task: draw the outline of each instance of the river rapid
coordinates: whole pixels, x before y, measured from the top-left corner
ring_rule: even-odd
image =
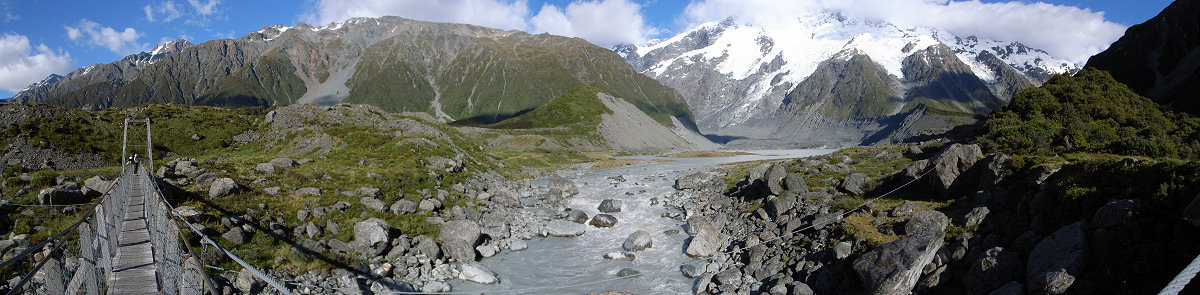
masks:
[[[835,149],[801,149],[797,150],[768,150],[748,151],[754,155],[702,158],[670,158],[655,156],[635,156],[630,158],[649,160],[670,160],[670,162],[589,172],[578,176],[564,175],[578,186],[579,194],[566,200],[569,208],[585,212],[590,218],[600,213],[597,208],[604,199],[621,200],[622,212],[610,213],[619,220],[612,228],[599,228],[588,225],[585,234],[577,237],[538,237],[527,241],[528,248],[520,251],[507,250],[489,258],[484,258],[479,262],[499,275],[501,284],[485,285],[459,280],[450,281],[455,292],[466,292],[496,294],[573,294],[596,293],[612,290],[631,291],[643,294],[689,294],[693,280],[682,275],[679,266],[698,258],[688,257],[684,252],[688,235],[683,232],[685,222],[662,216],[665,214],[682,214],[679,210],[666,207],[661,200],[672,197],[676,191],[673,187],[674,180],[720,164],[745,161],[809,157],[832,153]],[[629,235],[638,230],[649,231],[653,241],[652,248],[632,253],[637,257],[632,261],[603,259],[606,253],[623,252],[622,244]],[[628,278],[618,278],[617,273],[626,267],[638,271],[642,275]],[[543,186],[547,183],[542,180],[533,184]],[[657,205],[651,205],[654,198],[658,199]],[[545,210],[540,208],[528,208],[525,210]],[[679,233],[666,234],[674,229]],[[625,182],[613,180],[619,177]]]

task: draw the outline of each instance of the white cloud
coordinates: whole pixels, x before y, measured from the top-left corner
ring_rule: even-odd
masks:
[[[397,16],[424,21],[465,23],[501,29],[514,29],[523,30],[527,27],[526,22],[529,12],[527,3],[523,0],[514,1],[500,0],[447,0],[439,1],[417,0],[371,0],[357,1],[335,0],[318,0],[316,11],[305,17],[307,21],[316,25],[321,25],[333,22],[340,22],[353,17],[368,17]]]
[[[820,0],[804,2],[796,1],[744,0],[701,0],[688,5],[680,21],[690,25],[732,17],[739,21],[764,24],[782,21],[791,21],[797,15],[814,10],[829,10],[840,11],[851,16],[886,20],[901,25],[923,26],[937,28],[958,35],[974,35],[997,40],[1018,41],[1033,47],[1043,49],[1053,55],[1081,63],[1091,56],[1103,50],[1124,33],[1125,26],[1105,20],[1102,13],[1076,7],[1041,3],[1010,2],[998,3],[983,3],[977,0],[963,1],[933,0]]]
[[[56,73],[64,73],[71,70],[74,64],[69,54],[64,52],[55,52],[43,44],[39,44],[35,47],[30,45],[28,38],[23,35],[5,34],[0,37],[0,89],[14,93],[22,90],[30,84],[40,81],[48,75]]]
[[[199,15],[203,16],[207,16],[216,12],[215,8],[218,3],[219,5],[220,0],[210,0],[206,3],[198,0],[188,0],[188,2],[196,11]]]
[[[110,27],[103,26],[95,22],[90,21],[86,19],[82,19],[77,26],[73,27],[69,26],[65,27],[68,38],[74,41],[81,42],[93,46],[100,46],[106,48],[115,53],[120,54],[127,54],[141,50],[146,45],[137,43],[137,39],[144,35],[129,27],[119,31]]]
[[[546,32],[552,34],[585,38],[595,44],[606,47],[619,44],[630,43],[638,44],[645,41],[648,35],[655,33],[656,29],[647,27],[639,4],[624,0],[599,0],[595,1],[576,1],[569,4],[564,10],[553,5],[547,4],[530,20],[533,32]]]
[[[153,3],[143,7],[144,12],[148,21],[153,22],[157,20],[164,22],[170,22],[183,16],[183,13],[178,9],[173,1],[165,1],[167,2]]]

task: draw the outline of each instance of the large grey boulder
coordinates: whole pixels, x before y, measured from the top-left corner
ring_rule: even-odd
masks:
[[[788,175],[784,166],[771,164],[764,173],[764,180],[770,193],[777,196],[781,195],[786,191],[784,183],[784,179]]]
[[[551,220],[546,226],[547,233],[551,236],[562,237],[570,237],[582,235],[586,229],[584,225],[564,220]]]
[[[385,212],[388,208],[386,204],[381,200],[371,197],[368,196],[360,198],[360,203],[366,207],[375,211],[380,212]]]
[[[1073,284],[1074,278],[1083,272],[1088,245],[1082,222],[1077,222],[1070,225],[1064,226],[1045,238],[1029,253],[1026,268],[1026,287],[1030,293],[1039,294],[1062,294]]]
[[[38,194],[37,198],[40,205],[73,205],[85,203],[88,201],[83,192],[77,189],[71,189],[65,186],[60,186],[58,187],[53,187],[41,190]]]
[[[404,199],[398,200],[389,207],[393,214],[399,215],[406,214],[415,213],[417,209],[417,204],[412,201]]]
[[[701,188],[704,182],[711,178],[711,174],[704,172],[697,172],[680,179],[676,179],[673,187],[678,190],[682,190],[691,189],[693,190]]]
[[[932,262],[943,243],[944,233],[937,231],[925,231],[880,246],[862,255],[854,261],[852,267],[863,283],[868,294],[909,294],[917,283],[924,268]]]
[[[83,181],[83,186],[84,194],[91,198],[99,197],[109,190],[112,182],[102,176],[97,175],[87,179]]]
[[[500,281],[496,274],[479,263],[471,261],[472,262],[464,262],[460,264],[459,278],[465,280],[483,284],[498,284]]]
[[[555,189],[559,189],[563,193],[563,197],[568,197],[573,196],[578,193],[578,189],[575,183],[574,183],[556,174],[551,173],[548,177],[549,181],[549,188]]]
[[[447,256],[461,262],[473,262],[477,256],[475,249],[469,242],[458,239],[454,239],[450,240],[443,240],[442,247]]]
[[[1019,274],[1020,268],[1020,263],[1018,255],[1001,247],[995,247],[988,250],[976,261],[970,265],[965,277],[963,283],[967,290],[968,294],[987,294],[1015,278]]]
[[[638,230],[627,237],[622,246],[624,250],[629,251],[640,251],[652,247],[653,243],[652,239],[649,233],[643,230]]]
[[[353,246],[361,253],[371,257],[378,256],[385,253],[391,242],[392,237],[390,234],[389,225],[386,221],[376,218],[371,218],[366,220],[359,222],[354,225],[354,237]]]
[[[945,149],[931,159],[930,163],[934,169],[932,173],[934,189],[945,196],[949,191],[955,180],[962,174],[972,167],[978,159],[982,156],[982,152],[978,145],[973,144],[965,145],[955,143]]]
[[[241,245],[249,242],[250,237],[250,233],[245,231],[239,226],[235,226],[225,233],[221,237],[232,243],[237,245]]]
[[[905,233],[910,235],[928,232],[933,232],[944,233],[944,230],[949,226],[950,222],[947,216],[940,212],[932,210],[927,210],[913,214],[905,226]]]
[[[844,177],[841,183],[841,188],[842,190],[855,195],[862,195],[864,192],[864,186],[867,182],[867,178],[864,174],[855,172],[857,173],[850,173]]]
[[[243,187],[230,178],[217,178],[210,184],[209,193],[210,198],[220,198],[235,194],[241,191]]]
[[[622,208],[622,203],[620,200],[606,199],[600,203],[598,207],[598,211],[602,213],[612,213],[621,212]]]
[[[469,220],[453,220],[445,223],[438,237],[444,242],[454,240],[461,240],[467,242],[472,248],[480,243],[481,229],[476,222]]]
[[[704,226],[699,228],[689,242],[685,251],[686,254],[693,257],[710,257],[723,249],[726,243],[719,230],[711,226]]]
[[[616,217],[608,214],[598,214],[594,216],[589,224],[593,226],[605,228],[614,226],[617,222]]]
[[[251,271],[249,269],[243,268],[236,277],[233,283],[233,287],[245,294],[256,294],[261,293],[266,285],[266,283],[258,277]]]

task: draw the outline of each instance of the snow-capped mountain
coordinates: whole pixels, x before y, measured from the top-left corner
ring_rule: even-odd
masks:
[[[158,61],[178,53],[194,45],[186,39],[178,39],[158,45],[149,52],[141,52],[127,56],[121,60],[107,64],[94,64],[77,69],[63,76],[53,74],[39,82],[32,84],[8,99],[12,102],[40,102],[49,97],[59,96],[85,87],[89,85],[106,81],[127,81],[131,80],[144,69]]]
[[[921,108],[970,114],[984,114],[1003,105],[1016,90],[1040,84],[1056,73],[1078,71],[1077,65],[1016,42],[995,41],[971,36],[962,37],[926,27],[903,27],[884,21],[854,19],[836,12],[820,12],[797,17],[793,22],[768,25],[741,23],[734,19],[702,24],[673,37],[641,46],[625,45],[614,49],[639,71],[679,91],[687,99],[701,130],[710,133],[755,137],[786,137],[798,127],[781,125],[824,120],[876,120],[890,116],[904,115]],[[875,131],[859,129],[863,138]],[[854,80],[857,85],[843,85],[842,80]],[[837,75],[818,75],[827,71],[836,71]],[[811,107],[822,107],[822,111],[808,112]]]

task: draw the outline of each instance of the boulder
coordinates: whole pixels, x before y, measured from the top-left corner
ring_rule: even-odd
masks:
[[[294,194],[298,196],[311,195],[320,195],[323,193],[322,192],[321,188],[315,187],[303,187],[294,191]]]
[[[968,294],[987,294],[991,291],[996,289],[1015,278],[1019,274],[1020,268],[1018,255],[1001,247],[995,247],[988,250],[976,261],[970,265],[963,282]]]
[[[236,194],[242,190],[242,186],[237,183],[231,178],[218,178],[213,180],[209,187],[209,194],[210,198],[219,198],[231,195]]]
[[[568,213],[567,220],[577,223],[582,224],[586,223],[590,217],[586,213],[579,210],[573,210]]]
[[[386,204],[382,201],[378,199],[369,196],[360,198],[360,203],[364,206],[375,211],[380,212],[385,212],[388,208]]]
[[[622,204],[620,200],[606,199],[599,204],[598,210],[603,213],[612,213],[621,212],[622,208]]]
[[[237,245],[241,245],[249,242],[250,237],[250,233],[243,230],[243,228],[239,226],[235,226],[225,233],[221,235],[224,239],[232,243]]]
[[[570,237],[582,235],[586,229],[585,225],[563,220],[551,220],[546,226],[547,233],[551,236],[562,237]]]
[[[1185,208],[1183,214],[1183,218],[1188,221],[1191,225],[1196,226],[1200,226],[1200,194],[1197,194],[1194,198]]]
[[[1120,200],[1114,200],[1107,203],[1096,211],[1090,223],[1091,226],[1096,227],[1108,227],[1116,225],[1128,219],[1133,213],[1136,204],[1135,200],[1129,199],[1124,199]]]
[[[703,226],[697,230],[695,235],[691,239],[687,246],[685,253],[690,256],[695,257],[709,257],[715,254],[724,248],[726,243],[719,230],[711,226]]]
[[[958,177],[972,167],[978,159],[982,156],[982,152],[978,145],[973,144],[965,145],[955,143],[946,148],[931,159],[930,163],[933,167],[933,179],[934,189],[945,197]]]
[[[441,252],[440,248],[435,241],[431,238],[423,236],[419,236],[414,238],[415,242],[415,250],[417,254],[425,256],[430,259],[437,259],[441,257]]]
[[[392,237],[390,234],[389,225],[387,222],[377,218],[371,218],[366,220],[359,222],[354,225],[354,237],[353,246],[361,253],[370,257],[378,256],[385,253],[391,242]]]
[[[418,204],[418,208],[423,211],[427,211],[427,212],[436,210],[442,208],[442,203],[436,199],[424,199]]]
[[[453,220],[445,223],[440,231],[439,238],[444,242],[454,240],[461,240],[466,242],[472,248],[480,243],[481,230],[479,226],[476,222],[469,220]]]
[[[933,232],[945,234],[943,233],[950,223],[949,218],[940,212],[931,210],[914,213],[905,226],[905,233],[912,235],[922,233],[931,233]]]
[[[912,235],[880,246],[863,254],[853,262],[852,267],[863,283],[866,288],[868,294],[909,294],[918,282],[924,268],[932,262],[943,243],[944,233],[927,231]]]
[[[1087,238],[1083,229],[1082,222],[1077,222],[1070,225],[1064,226],[1045,238],[1029,253],[1026,268],[1026,287],[1030,293],[1041,294],[1061,294],[1072,285],[1075,277],[1081,274],[1086,263],[1085,258],[1087,250]]]
[[[442,248],[446,255],[447,256],[461,262],[471,262],[475,261],[476,255],[475,249],[469,242],[458,239],[452,239],[450,240],[444,240],[442,244]]]
[[[784,179],[784,184],[787,190],[800,193],[808,192],[808,188],[806,183],[801,175],[794,173],[792,173],[787,175]]]
[[[39,205],[73,205],[85,203],[89,200],[84,196],[83,192],[77,189],[69,189],[62,186],[55,187],[44,189],[39,192],[37,197]]]
[[[845,176],[841,182],[840,187],[843,191],[856,195],[861,195],[865,192],[863,186],[867,183],[867,178],[864,174],[855,172],[857,173],[851,173]]]
[[[471,261],[469,262],[464,262],[460,264],[459,278],[465,280],[483,284],[498,284],[500,281],[496,274],[482,265],[476,262]]]
[[[785,191],[784,178],[788,175],[784,166],[771,164],[764,173],[764,180],[770,193],[777,196],[782,195]]]
[[[677,190],[683,190],[690,189],[695,190],[700,188],[704,182],[711,178],[711,174],[704,172],[697,172],[680,179],[676,179],[673,187]]]
[[[256,294],[261,293],[266,285],[266,283],[258,277],[251,271],[248,269],[243,268],[238,274],[233,282],[233,286],[244,294]]]
[[[617,222],[617,220],[614,216],[607,214],[598,214],[593,218],[589,224],[596,227],[600,227],[605,228],[614,226]]]
[[[415,213],[417,209],[417,205],[415,202],[404,199],[398,200],[390,206],[391,213],[399,215]]]
[[[551,173],[547,178],[549,179],[549,188],[556,189],[560,190],[563,194],[563,197],[568,197],[573,196],[578,193],[578,189],[576,185],[572,182],[556,174]]]
[[[643,230],[639,230],[631,234],[630,234],[624,242],[622,247],[627,251],[640,251],[652,247],[653,242],[649,233]]]

